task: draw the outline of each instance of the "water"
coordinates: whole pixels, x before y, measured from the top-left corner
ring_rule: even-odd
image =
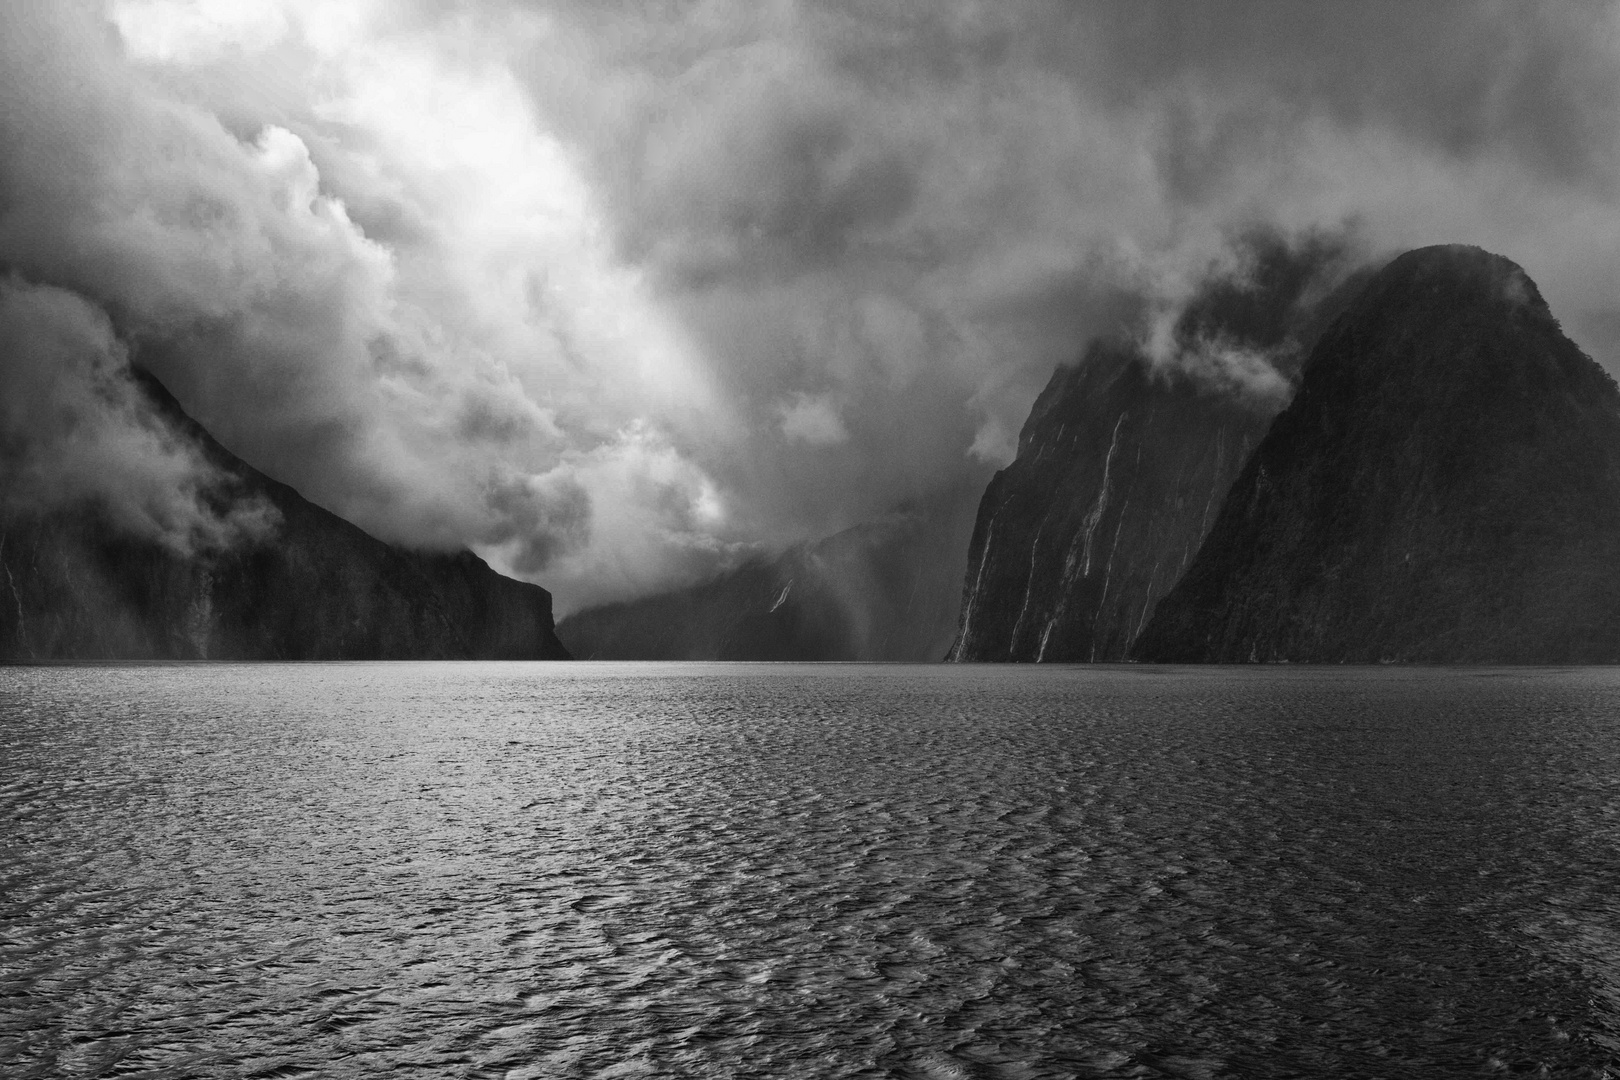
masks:
[[[1620,1050],[1620,670],[1551,671],[380,664],[376,665],[0,668],[0,1074],[32,1076],[966,1077],[1603,1076]]]

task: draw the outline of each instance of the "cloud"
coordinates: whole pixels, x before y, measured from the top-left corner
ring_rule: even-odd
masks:
[[[283,36],[290,30],[287,17],[279,5],[258,0],[114,0],[106,12],[133,54],[165,62],[193,63],[205,60],[216,60]]]
[[[1264,226],[1250,227],[1231,237],[1226,248],[1201,269],[1186,268],[1153,281],[1139,322],[1128,334],[1157,369],[1185,373],[1212,390],[1245,401],[1265,413],[1277,412],[1289,401],[1308,346],[1337,309],[1346,285],[1372,263],[1352,222],[1339,227],[1288,235]]]
[[[95,506],[126,531],[184,553],[223,548],[242,540],[264,538],[276,524],[275,510],[263,501],[233,497],[231,481],[205,459],[200,451],[156,413],[131,376],[127,355],[104,312],[78,295],[58,288],[30,285],[13,278],[0,280],[0,374],[7,392],[0,396],[0,459],[7,481],[0,493],[0,509],[33,512]]]
[[[408,35],[368,44],[283,5],[281,18],[223,22],[179,5],[125,3],[114,9],[128,37],[110,36],[91,5],[6,9],[0,92],[13,108],[0,121],[0,261],[28,280],[70,290],[99,310],[205,426],[246,458],[383,538],[438,548],[477,544],[533,575],[592,539],[590,522],[614,519],[572,473],[594,473],[616,452],[627,470],[645,462],[622,432],[646,413],[700,412],[719,425],[681,332],[646,295],[636,270],[613,260],[587,191],[557,141],[536,128],[512,79],[462,66]],[[322,92],[288,112],[272,101],[219,101],[207,84],[227,68],[287,73],[305,66],[324,77]],[[654,470],[626,489],[650,497],[674,530],[682,494]],[[596,535],[598,547],[637,541]]]
[[[789,440],[801,442],[813,446],[831,446],[847,442],[849,437],[835,404],[825,396],[818,397],[799,393],[791,401],[779,403],[778,408],[783,435]]]
[[[1166,354],[1250,392],[1275,395],[1279,345],[1175,333],[1212,269],[1238,266],[1255,227],[1298,237],[1352,223],[1363,256],[1446,240],[1479,244],[1523,264],[1572,334],[1612,369],[1620,359],[1616,13],[1612,5],[1297,3],[1075,5],[1055,0],[787,0],[650,5],[619,0],[503,0],[475,5],[289,0],[67,0],[0,10],[0,263],[24,280],[75,294],[229,447],[382,538],[443,548],[467,544],[556,591],[559,611],[696,579],[747,546],[819,537],[940,492],[966,492],[1010,455],[1030,404],[1056,364],[1076,357],[1092,335],[1158,326]]]

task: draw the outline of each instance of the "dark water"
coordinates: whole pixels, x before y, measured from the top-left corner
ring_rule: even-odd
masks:
[[[573,665],[255,666],[0,669],[0,1072],[7,1076],[966,1077],[1601,1076],[1620,1049],[1620,671],[1214,670]]]

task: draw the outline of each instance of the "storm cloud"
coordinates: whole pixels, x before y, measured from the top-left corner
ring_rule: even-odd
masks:
[[[50,375],[144,365],[232,450],[383,538],[439,548],[466,545],[556,591],[560,611],[695,580],[753,547],[816,537],[954,491],[1006,461],[1038,388],[1093,335],[1124,332],[1258,393],[1282,393],[1262,352],[1226,341],[1164,345],[1210,277],[1244,273],[1247,236],[1335,236],[1363,260],[1434,241],[1480,244],[1525,266],[1574,337],[1613,371],[1620,360],[1620,209],[1615,182],[1620,20],[1611,4],[1399,3],[720,2],[321,3],[316,0],[83,0],[0,12],[0,259],[11,320],[71,322],[78,335],[9,331],[0,394],[39,396]],[[117,452],[187,491],[183,449],[157,434]],[[6,445],[60,445],[60,431],[8,424]],[[78,491],[76,458],[56,454],[58,475],[27,490]],[[108,432],[158,430],[114,409]]]
[[[275,509],[261,500],[232,498],[232,479],[221,474],[189,440],[162,419],[131,376],[127,355],[104,313],[78,295],[56,288],[0,279],[0,356],[6,392],[0,399],[0,464],[8,481],[0,491],[0,509],[67,509],[89,503],[126,532],[161,544],[180,554],[227,548],[241,540],[267,536],[277,524]]]

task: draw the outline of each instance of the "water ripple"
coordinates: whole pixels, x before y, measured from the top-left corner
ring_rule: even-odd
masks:
[[[1511,1074],[1605,1077],[1620,1054],[1620,671],[1550,671],[379,664],[375,665],[0,668],[0,1066],[8,1076],[278,1077],[401,1074],[477,1077],[1373,1077]]]

